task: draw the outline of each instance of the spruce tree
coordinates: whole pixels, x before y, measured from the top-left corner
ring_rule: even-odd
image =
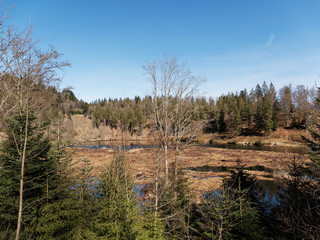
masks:
[[[283,179],[278,192],[279,198],[279,205],[273,208],[269,218],[271,227],[276,238],[287,239],[319,239],[320,235],[320,210],[319,183],[319,179],[307,179],[303,178],[304,174],[304,168],[301,161],[297,157],[293,157],[288,167],[288,177]]]
[[[271,94],[268,91],[265,96],[264,95],[262,110],[262,118],[263,130],[267,133],[271,132],[273,125],[273,118],[272,120],[273,114],[273,103]]]
[[[225,132],[227,130],[227,126],[225,120],[225,114],[224,110],[220,110],[219,114],[218,127],[218,131],[221,132]]]
[[[256,130],[260,132],[261,131],[264,129],[263,116],[263,94],[260,86],[259,83],[256,87],[255,94],[255,113],[254,117],[255,125]]]
[[[256,195],[256,186],[255,178],[249,175],[244,171],[244,167],[238,161],[238,164],[232,172],[230,176],[224,179],[224,185],[222,190],[209,191],[205,193],[198,208],[198,211],[200,216],[196,222],[197,235],[202,239],[269,239],[264,236],[265,233],[259,218],[259,212],[254,202]]]
[[[100,179],[98,198],[99,200],[98,206],[99,208],[95,219],[94,228],[95,232],[97,235],[97,239],[135,239],[139,234],[139,213],[138,205],[134,191],[134,184],[131,175],[130,175],[124,154],[120,152],[115,157],[110,166]]]
[[[290,84],[289,86],[285,86],[282,88],[281,88],[279,92],[281,105],[281,110],[285,118],[286,122],[286,127],[289,127],[290,122],[292,117],[293,109],[294,106],[292,100],[292,88]]]
[[[72,240],[89,239],[97,239],[97,237],[93,230],[94,226],[94,218],[97,211],[97,200],[96,187],[97,183],[93,177],[92,179],[92,163],[88,159],[84,159],[77,163],[77,169],[68,168],[63,170],[61,178],[65,180],[59,188],[60,192],[56,200],[43,205],[41,209],[39,219],[36,225],[35,230],[36,239],[68,239]],[[77,173],[72,176],[70,172],[71,169]]]
[[[48,192],[55,187],[55,182],[57,167],[57,161],[49,155],[50,147],[50,142],[48,137],[43,134],[48,124],[39,124],[35,115],[33,112],[28,112],[23,108],[18,108],[5,119],[6,125],[5,133],[6,137],[1,146],[0,165],[1,166],[0,173],[0,226],[1,236],[6,239],[13,238],[18,216],[19,200],[19,195],[23,151],[25,146],[24,172],[23,181],[24,181],[23,190],[23,208],[22,217],[23,221],[21,238],[24,238],[26,230],[31,221],[37,217],[37,213],[42,203],[48,200]],[[27,128],[28,135],[24,134]]]
[[[159,205],[161,206],[160,210],[161,214],[160,213],[161,219],[164,219],[165,224],[164,235],[168,239],[187,239],[191,237],[190,228],[191,214],[192,204],[192,200],[191,193],[189,189],[189,183],[184,175],[180,169],[177,175],[172,173],[169,179],[168,185],[164,186],[166,188],[164,192],[163,196],[160,200]]]

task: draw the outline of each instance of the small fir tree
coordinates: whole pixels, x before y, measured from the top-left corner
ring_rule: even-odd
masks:
[[[97,239],[135,239],[139,234],[139,230],[138,223],[140,219],[138,206],[134,189],[134,184],[128,169],[125,157],[123,153],[119,152],[104,175],[100,178],[99,191],[98,196],[99,200],[98,204],[99,208],[95,219],[94,228],[97,235]]]
[[[96,186],[96,182],[94,178],[92,178],[92,164],[89,160],[85,159],[77,163],[78,167],[78,170],[72,169],[77,172],[73,177],[67,169],[64,170],[65,178],[65,182],[60,186],[59,198],[52,202],[44,205],[41,209],[41,214],[35,230],[37,235],[37,239],[72,239],[76,240],[85,239],[97,239],[97,237],[93,230],[94,218],[97,211]]]
[[[3,142],[1,147],[0,164],[1,167],[0,172],[0,217],[1,221],[0,226],[1,235],[8,239],[12,238],[14,234],[13,232],[16,228],[17,216],[18,216],[20,180],[21,174],[23,148],[25,147],[24,175],[23,179],[24,183],[23,188],[23,207],[22,218],[23,220],[21,237],[24,238],[25,230],[28,225],[37,215],[40,206],[50,198],[48,192],[55,188],[56,173],[58,164],[56,160],[49,155],[51,145],[48,137],[43,135],[48,123],[39,124],[33,112],[27,112],[22,108],[18,108],[11,113],[9,117],[5,119],[6,125],[6,138]],[[27,127],[27,135],[24,133]]]

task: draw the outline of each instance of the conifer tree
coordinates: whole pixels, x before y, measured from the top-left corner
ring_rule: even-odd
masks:
[[[169,179],[169,184],[164,192],[163,196],[160,200],[159,206],[161,206],[160,210],[161,214],[161,219],[164,219],[165,224],[164,235],[168,239],[186,239],[190,238],[191,234],[190,227],[192,204],[192,198],[191,194],[187,180],[181,171],[179,171],[178,175],[172,174]]]
[[[255,124],[255,128],[259,131],[263,130],[264,126],[263,121],[263,95],[262,90],[259,84],[256,86],[255,95],[255,114],[254,118]]]
[[[138,209],[138,205],[134,189],[134,184],[131,176],[129,172],[125,157],[123,153],[117,153],[114,159],[104,175],[101,177],[101,181],[99,185],[99,209],[95,220],[94,227],[98,239],[135,239],[139,234],[140,229],[138,224],[140,220]]]
[[[270,83],[269,88],[269,94],[272,104],[272,129],[275,130],[280,126],[278,124],[279,118],[280,105],[277,97],[277,93],[273,84],[274,83]]]
[[[289,127],[289,124],[291,120],[293,109],[292,94],[292,88],[290,84],[289,86],[285,86],[282,88],[281,88],[279,93],[280,95],[281,108],[285,118],[286,122],[286,127]]]
[[[241,91],[238,97],[239,110],[240,118],[241,122],[243,120],[248,121],[249,117],[249,106],[247,102],[248,101],[247,98],[248,98],[246,89],[242,90],[244,91]]]
[[[245,197],[246,191],[240,191],[238,197],[235,196],[233,191],[225,187],[222,191],[211,191],[206,193],[202,200],[198,210],[201,216],[197,222],[197,235],[199,235],[199,239],[253,239],[251,240],[260,239],[266,239],[263,235],[258,216],[257,211]]]
[[[262,112],[262,120],[263,130],[267,133],[271,132],[273,125],[273,118],[272,120],[273,114],[273,106],[272,97],[269,92],[267,92],[264,97],[263,101]]]
[[[264,235],[264,228],[262,228],[259,217],[259,212],[252,200],[254,200],[256,194],[255,189],[255,179],[247,174],[243,169],[239,162],[235,169],[231,174],[231,176],[224,179],[224,185],[222,190],[210,191],[205,194],[198,209],[200,216],[197,223],[198,233],[201,237],[200,239],[267,239]]]
[[[218,127],[218,131],[221,132],[225,132],[227,130],[227,126],[225,120],[225,112],[222,110],[220,110],[219,114]]]
[[[279,197],[279,205],[272,209],[272,212],[270,216],[271,228],[273,230],[275,237],[283,239],[319,239],[320,235],[320,210],[319,183],[319,179],[303,179],[304,170],[301,162],[295,155],[288,166],[288,177],[283,179],[278,193]]]
[[[86,159],[82,159],[77,165],[78,170],[72,169],[78,173],[72,177],[70,169],[64,169],[63,173],[65,182],[61,183],[60,190],[58,197],[53,201],[43,205],[40,212],[39,220],[35,228],[36,235],[36,239],[72,239],[76,240],[85,239],[96,239],[96,235],[94,231],[94,218],[97,211],[96,187],[97,183],[93,177],[92,179],[92,163]]]
[[[234,124],[234,128],[236,132],[236,133],[240,133],[239,132],[241,129],[241,117],[240,112],[238,108],[236,108],[234,112],[234,118],[233,120]]]
[[[49,156],[50,142],[48,137],[43,134],[47,124],[39,124],[33,112],[28,112],[24,109],[19,108],[14,111],[5,119],[6,125],[6,139],[2,144],[1,148],[0,163],[1,167],[0,174],[0,194],[1,212],[0,216],[1,220],[1,234],[9,239],[13,238],[13,230],[17,227],[16,223],[18,215],[21,169],[22,165],[21,163],[24,153],[24,177],[22,216],[23,221],[22,230],[22,236],[24,236],[26,227],[36,216],[41,204],[49,199],[48,191],[54,188],[57,169],[57,160]],[[27,128],[28,135],[24,135]],[[27,140],[28,144],[24,144]]]
[[[246,190],[247,190],[246,197],[249,201],[257,203],[259,199],[258,198],[259,193],[261,189],[260,188],[257,183],[257,181],[255,177],[246,172],[244,167],[241,163],[240,159],[237,160],[237,166],[236,164],[235,169],[230,171],[231,175],[227,177],[223,180],[225,186],[231,189],[231,190],[235,190],[238,191],[239,189]],[[235,195],[239,196],[239,195],[235,193]]]

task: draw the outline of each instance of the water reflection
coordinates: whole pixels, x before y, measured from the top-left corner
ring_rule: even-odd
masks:
[[[135,193],[137,194],[138,198],[143,198],[146,192],[145,193],[145,188],[146,188],[150,185],[146,184],[136,184],[134,188]]]
[[[71,145],[70,147],[74,147],[92,149],[117,149],[121,146],[126,151],[130,151],[128,150],[143,148],[141,149],[152,148],[159,148],[159,145],[152,145],[149,143],[141,141],[133,141],[94,141],[83,142],[76,144]],[[305,146],[294,147],[282,146],[264,146],[266,145],[259,146],[251,145],[229,144],[208,144],[200,145],[198,144],[194,146],[205,147],[221,148],[230,149],[251,150],[262,151],[281,152],[301,154],[305,154],[308,152],[308,148]]]
[[[116,146],[112,145],[71,145],[70,147],[80,148],[89,149],[111,149],[128,151],[134,149],[143,149],[154,148],[154,146],[150,145],[120,145]]]

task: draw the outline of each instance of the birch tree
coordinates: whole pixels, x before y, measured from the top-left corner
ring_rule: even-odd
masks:
[[[175,141],[176,157],[175,172],[177,172],[177,165],[179,144],[183,138],[187,138],[187,142],[195,135],[191,132],[192,128],[188,128],[191,124],[195,109],[192,107],[191,100],[197,94],[199,85],[204,80],[199,77],[194,77],[185,63],[180,64],[175,57],[167,58],[166,56],[164,59],[146,63],[143,67],[147,74],[152,85],[153,95],[153,104],[154,122],[164,154],[165,176],[167,182],[169,173],[168,158],[168,150],[171,140]]]
[[[14,85],[13,85],[9,75],[5,73],[5,67],[2,63],[0,66],[0,112],[1,114],[4,110],[5,106],[7,102],[13,94],[15,89]],[[9,26],[5,24],[6,19],[10,9],[4,13],[0,12],[1,16],[0,17],[0,59],[3,59],[3,57],[12,43],[11,32],[12,31]]]
[[[296,110],[298,118],[298,123],[302,125],[305,125],[305,127],[308,127],[308,115],[311,111],[312,107],[312,101],[313,99],[312,94],[314,91],[313,89],[309,89],[307,88],[303,85],[298,85],[293,92],[293,100]]]

